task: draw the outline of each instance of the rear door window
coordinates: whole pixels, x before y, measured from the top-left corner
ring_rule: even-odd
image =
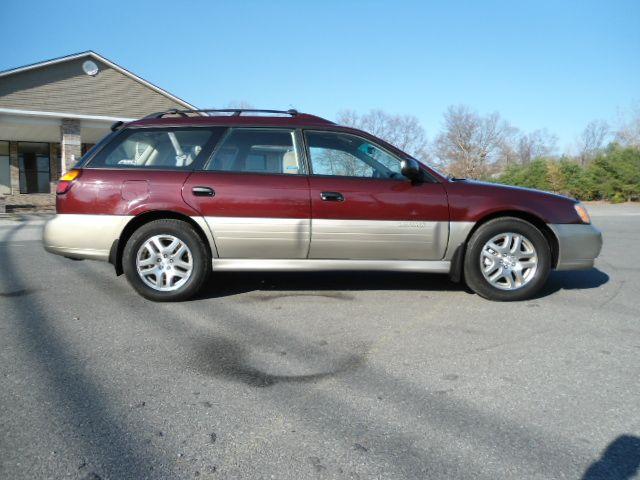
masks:
[[[290,174],[295,175],[304,173],[296,144],[294,129],[234,128],[228,131],[205,168],[206,170],[217,171],[274,174]]]
[[[126,131],[119,135],[90,161],[89,167],[113,168],[192,169],[195,162],[218,136],[222,133],[213,129],[199,128],[191,129],[134,129]]]

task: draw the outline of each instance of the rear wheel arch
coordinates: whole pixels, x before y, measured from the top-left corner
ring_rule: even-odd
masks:
[[[119,238],[114,241],[110,251],[109,260],[114,266],[117,276],[124,273],[122,260],[125,246],[128,240],[135,231],[142,226],[152,221],[163,219],[172,219],[184,221],[192,226],[202,240],[208,251],[210,259],[212,256],[211,245],[209,239],[199,224],[190,217],[184,214],[173,211],[157,210],[145,212],[134,217],[126,224]]]

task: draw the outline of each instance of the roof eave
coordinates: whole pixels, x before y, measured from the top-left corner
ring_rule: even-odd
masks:
[[[190,104],[178,97],[161,88],[102,56],[93,51],[90,50],[78,53],[52,59],[0,72],[0,78],[27,71],[73,60],[89,56],[107,65],[115,70],[140,83],[162,95],[189,109],[198,109],[195,106]]]

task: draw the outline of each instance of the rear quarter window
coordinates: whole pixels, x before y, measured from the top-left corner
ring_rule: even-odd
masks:
[[[194,168],[195,162],[201,158],[221,136],[223,129],[201,128],[177,128],[165,129],[134,129],[126,130],[116,137],[90,160],[87,166],[91,168],[152,169],[189,170]]]

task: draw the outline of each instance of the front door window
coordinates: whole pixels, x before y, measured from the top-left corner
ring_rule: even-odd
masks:
[[[309,131],[305,134],[309,150],[313,175],[389,179],[402,179],[400,160],[379,147],[363,138],[354,135],[331,132],[321,132]]]

